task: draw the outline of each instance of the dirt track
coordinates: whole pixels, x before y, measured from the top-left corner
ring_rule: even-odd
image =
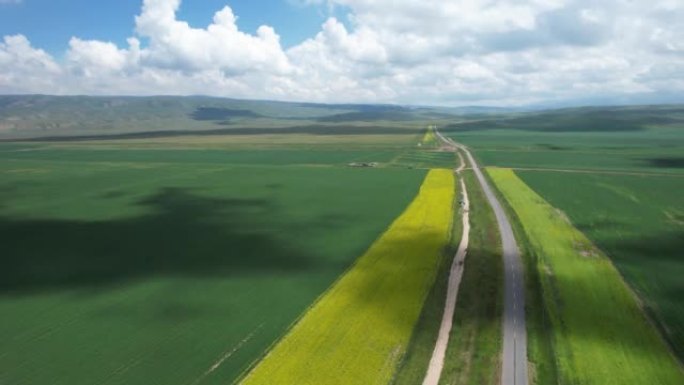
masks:
[[[456,254],[451,265],[446,298],[443,315],[438,336],[423,384],[424,385],[437,385],[443,368],[446,350],[448,345],[459,288],[463,273],[464,262],[469,241],[470,224],[469,219],[469,202],[466,187],[463,178],[459,177],[462,200],[461,206],[462,210],[462,218],[463,228],[461,240]],[[465,168],[465,161],[459,152],[458,154],[461,161],[460,167],[454,171],[458,174]]]

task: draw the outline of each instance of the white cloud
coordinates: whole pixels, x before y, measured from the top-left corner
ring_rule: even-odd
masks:
[[[168,68],[173,68],[191,72],[212,69],[218,69],[230,74],[259,71],[285,73],[290,70],[288,59],[280,47],[279,37],[271,27],[261,26],[255,35],[249,35],[238,30],[235,16],[230,7],[226,6],[215,14],[212,24],[205,29],[192,28],[185,22],[177,20],[176,15],[181,0],[145,0],[141,14],[136,17],[136,30],[138,34],[149,39],[151,45],[143,51],[143,64]]]
[[[51,56],[44,51],[33,47],[25,36],[21,35],[5,36],[0,44],[0,89],[6,93],[19,92],[58,92],[54,85],[56,80],[60,75],[62,71],[60,67]]]
[[[176,16],[181,0],[145,0],[135,23],[135,37],[129,38],[127,47],[118,47],[113,43],[72,38],[63,60],[58,61],[31,45],[24,36],[6,36],[0,47],[0,92],[86,93],[101,94],[204,94],[239,97],[338,102],[390,102],[424,104],[514,104],[561,100],[613,98],[624,94],[634,98],[661,93],[684,98],[684,4],[677,0],[608,0],[597,2],[586,0],[334,0],[290,0],[302,4],[316,4],[348,11],[348,24],[331,17],[321,27],[320,32],[286,51],[281,47],[278,34],[269,26],[261,26],[254,35],[239,30],[233,10],[228,5],[216,13],[210,26],[196,29]]]

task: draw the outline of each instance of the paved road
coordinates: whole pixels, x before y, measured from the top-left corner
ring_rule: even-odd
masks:
[[[462,222],[463,226],[462,235],[457,252],[454,257],[450,270],[447,292],[443,315],[437,339],[426,375],[423,381],[422,385],[438,385],[443,367],[451,329],[460,283],[462,278],[465,258],[469,241],[470,224],[469,219],[469,201],[464,179],[459,177],[461,195],[462,199]],[[459,152],[460,166],[455,171],[458,175],[465,168],[465,161]]]
[[[504,287],[503,342],[503,361],[501,377],[501,385],[528,385],[527,360],[527,339],[525,317],[524,283],[522,261],[512,228],[504,210],[489,185],[471,154],[465,146],[459,144],[435,131],[437,135],[442,141],[458,148],[465,153],[487,198],[487,199],[495,214],[501,235],[504,265]]]

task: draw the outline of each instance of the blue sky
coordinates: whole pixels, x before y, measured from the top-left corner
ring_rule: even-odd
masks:
[[[132,35],[135,27],[134,17],[140,10],[141,0],[24,0],[16,3],[12,1],[4,3],[0,0],[0,36],[19,34],[23,34],[35,45],[57,56],[65,53],[71,36],[108,41],[123,45],[128,37]],[[185,0],[180,7],[179,18],[185,20],[193,26],[202,27],[210,23],[215,12],[228,3],[239,17],[237,23],[241,30],[253,32],[261,25],[270,25],[281,32],[281,42],[285,48],[295,45],[316,34],[329,15],[328,7],[312,5],[283,0],[261,0],[257,1],[243,0],[230,1],[222,0]],[[340,20],[345,20],[338,7],[336,12]]]
[[[0,94],[188,95],[197,94],[242,98],[324,102],[367,102],[454,106],[475,104],[505,106],[537,104],[562,105],[684,102],[684,2],[680,0],[268,0],[257,1],[239,0],[0,0]]]

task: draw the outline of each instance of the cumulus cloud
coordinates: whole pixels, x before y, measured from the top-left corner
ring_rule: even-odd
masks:
[[[26,37],[22,35],[15,35],[11,36],[5,36],[0,44],[0,89],[6,93],[19,92],[41,92],[41,90],[52,88],[54,82],[60,75],[62,71],[60,67],[49,54],[42,50],[34,48]]]
[[[141,15],[136,17],[136,30],[138,34],[150,39],[150,45],[143,53],[143,64],[193,72],[211,69],[219,69],[230,74],[239,74],[251,71],[259,71],[285,73],[290,70],[289,62],[280,45],[280,38],[270,26],[260,26],[255,36],[239,31],[236,22],[236,17],[228,5],[214,15],[213,23],[204,29],[192,28],[185,22],[176,19],[176,13],[180,5],[180,0],[145,0]]]
[[[631,98],[636,101],[660,93],[682,98],[684,91],[684,4],[677,0],[608,0],[597,2],[586,0],[335,0],[290,0],[302,5],[345,9],[347,21],[329,17],[316,35],[286,50],[280,45],[280,37],[272,27],[262,26],[253,34],[239,30],[230,5],[216,12],[212,22],[204,28],[194,28],[176,16],[182,0],[144,0],[140,13],[135,18],[135,34],[124,48],[110,42],[72,38],[63,59],[57,60],[33,45],[23,36],[5,36],[0,46],[0,93],[29,92],[115,94],[207,94],[224,96],[333,102],[387,102],[425,104],[516,104],[566,100]]]

